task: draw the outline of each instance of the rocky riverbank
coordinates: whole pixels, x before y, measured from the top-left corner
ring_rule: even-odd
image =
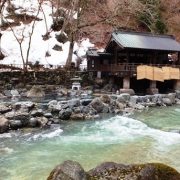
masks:
[[[131,113],[134,111],[141,111],[147,109],[148,107],[165,106],[170,106],[176,104],[180,104],[180,93],[178,90],[176,93],[164,94],[149,95],[143,96],[131,96],[127,93],[106,95],[108,94],[98,94],[96,97],[91,90],[77,91],[68,90],[64,88],[59,88],[52,91],[52,92],[57,94],[54,100],[49,100],[42,104],[35,101],[33,101],[46,96],[47,89],[46,87],[34,86],[26,92],[18,90],[13,90],[5,91],[4,94],[1,94],[1,98],[10,98],[9,101],[4,102],[3,100],[0,104],[0,133],[4,133],[10,130],[16,130],[27,127],[32,128],[38,127],[43,128],[47,128],[51,126],[51,124],[61,124],[62,121],[73,120],[92,120],[101,118],[101,114],[123,115]],[[26,101],[22,101],[22,97],[26,97]],[[55,100],[57,96],[62,98],[59,100]]]
[[[109,162],[104,163],[91,170],[87,172],[83,169],[79,163],[71,161],[65,161],[65,162],[61,164],[54,168],[47,179],[48,180],[91,180],[108,179],[112,179],[133,180],[153,180],[157,179],[162,180],[179,180],[180,178],[180,174],[174,169],[168,166],[163,164],[153,163],[146,164],[132,165],[126,165]]]

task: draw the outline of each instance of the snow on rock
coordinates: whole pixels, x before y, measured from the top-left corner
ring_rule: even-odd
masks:
[[[51,32],[49,40],[43,40],[42,36],[46,34],[47,32],[44,16],[42,10],[39,13],[38,17],[40,20],[35,22],[35,27],[34,32],[32,36],[32,40],[31,45],[28,61],[34,63],[38,60],[40,64],[49,65],[64,65],[68,56],[70,41],[63,44],[58,42],[55,37],[58,32]],[[22,64],[22,59],[19,45],[10,28],[9,27],[6,31],[1,31],[2,35],[1,42],[1,47],[6,55],[4,59],[0,62],[2,64]],[[21,14],[25,13],[29,15],[33,16],[37,15],[38,7],[38,0],[13,0],[12,3],[15,8],[16,6],[16,13]],[[21,25],[13,27],[14,32],[16,36],[19,40],[24,36],[23,42],[22,43],[22,47],[24,59],[26,59],[28,46],[30,37],[29,34],[32,30],[33,21],[29,24],[23,24],[21,21]],[[82,42],[75,43],[74,50],[75,54],[73,56],[73,62],[76,62],[76,58],[82,58],[83,62],[83,66],[87,64],[85,57],[86,52],[89,47],[93,47],[93,44],[90,43],[89,39],[84,39],[80,41]],[[42,5],[43,10],[46,18],[48,31],[49,31],[53,22],[52,15],[51,17],[52,12],[52,8],[50,2],[44,1]],[[52,49],[56,45],[61,46],[63,51],[58,51]],[[5,11],[5,12],[7,16],[7,11]]]

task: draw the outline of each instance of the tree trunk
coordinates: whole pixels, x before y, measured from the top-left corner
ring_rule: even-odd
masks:
[[[74,43],[74,39],[72,34],[71,42],[70,43],[68,57],[66,63],[66,67],[69,68],[71,67],[72,58],[73,54]]]

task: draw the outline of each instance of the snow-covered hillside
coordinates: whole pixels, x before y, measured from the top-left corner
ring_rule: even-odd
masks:
[[[35,24],[34,32],[32,36],[32,40],[31,45],[28,61],[34,63],[38,60],[40,64],[51,65],[64,65],[66,61],[68,54],[70,42],[67,42],[63,44],[58,42],[55,37],[59,32],[50,31],[52,23],[53,23],[52,14],[52,9],[50,1],[44,1],[37,17],[41,20],[36,21]],[[24,35],[24,38],[22,44],[23,55],[25,59],[26,59],[29,42],[30,35],[28,34],[31,32],[33,24],[33,20],[31,23],[26,23],[20,22],[20,25],[12,26],[13,30],[9,28],[5,30],[1,30],[2,35],[1,42],[1,52],[5,55],[4,59],[0,61],[1,64],[22,64],[22,58],[19,45],[15,36],[19,39],[20,41]],[[23,14],[25,13],[31,16],[36,16],[38,12],[39,4],[37,0],[11,0],[12,3],[16,10],[15,11],[16,14]],[[93,44],[90,43],[89,39],[81,39],[81,41],[75,43],[74,49],[80,57],[84,57],[88,48],[89,47],[93,47]],[[13,20],[8,17],[9,13],[6,9],[7,7],[7,3],[3,12],[3,16],[2,20],[6,22],[12,22]],[[50,32],[50,38],[47,40],[43,40],[42,36],[46,34],[48,28]],[[62,47],[62,51],[58,51],[53,49],[54,45],[58,45]],[[73,57],[73,61],[76,62],[77,57],[74,53]],[[82,65],[86,65],[86,60],[85,58]],[[46,16],[47,29],[45,21],[44,15]],[[15,35],[13,33],[14,30]]]

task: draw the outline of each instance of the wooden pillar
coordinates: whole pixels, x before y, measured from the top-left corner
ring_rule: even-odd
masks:
[[[150,85],[148,89],[147,88],[147,93],[150,94],[158,94],[159,92],[159,91],[156,85],[157,85],[157,81],[150,81]]]
[[[180,52],[178,52],[178,63],[176,64],[180,65]]]
[[[180,90],[180,80],[175,80],[174,89],[175,90]]]
[[[101,80],[101,71],[97,71],[97,78],[100,78]]]
[[[116,46],[114,52],[115,50],[115,64],[117,64],[118,54],[118,50]]]
[[[130,78],[131,77],[127,76],[123,78],[123,87],[124,88],[120,89],[120,93],[127,93],[131,95],[134,95],[135,93],[133,89],[130,89]]]
[[[156,88],[156,81],[150,81],[150,88]]]
[[[124,77],[123,80],[123,89],[130,89],[130,77],[126,76],[128,77]]]

